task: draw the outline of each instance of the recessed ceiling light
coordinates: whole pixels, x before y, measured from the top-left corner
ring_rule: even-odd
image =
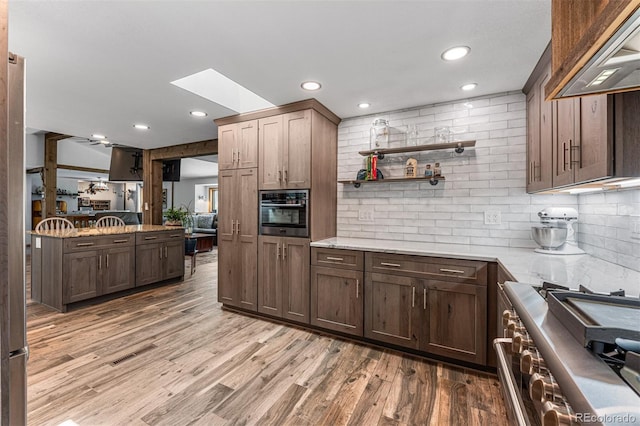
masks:
[[[190,111],[190,113],[192,116],[199,117],[206,117],[207,115],[207,113],[202,111]]]
[[[301,84],[301,87],[306,90],[311,91],[319,90],[321,88],[321,84],[317,82],[313,81],[306,81]]]
[[[477,83],[469,83],[462,86],[461,85],[461,89],[465,91],[469,91],[474,89],[477,87]]]
[[[358,107],[364,109],[371,107],[370,106],[370,104],[365,102],[358,104]]]
[[[151,128],[147,125],[143,124],[134,124],[134,128],[142,130],[147,130]]]
[[[92,134],[92,138],[97,139],[105,139],[106,137],[105,135],[99,134]]]
[[[452,61],[460,59],[465,56],[470,52],[470,48],[466,46],[457,46],[446,50],[442,53],[441,58],[447,61]]]

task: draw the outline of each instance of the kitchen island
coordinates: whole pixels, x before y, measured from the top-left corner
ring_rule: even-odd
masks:
[[[69,230],[31,232],[32,262],[32,299],[65,313],[70,304],[151,284],[158,283],[182,281],[184,277],[184,229],[180,227],[170,227],[158,225],[130,225],[125,226],[98,228],[85,228]]]

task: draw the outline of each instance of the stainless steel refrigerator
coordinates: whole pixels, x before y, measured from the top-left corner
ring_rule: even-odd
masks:
[[[8,238],[3,244],[8,244],[6,252],[8,263],[7,273],[1,276],[2,281],[7,277],[9,281],[0,283],[4,287],[3,292],[4,297],[0,297],[0,372],[0,398],[1,424],[18,425],[26,424],[26,366],[28,354],[26,337],[25,274],[25,179],[24,156],[25,146],[24,109],[24,58],[9,53],[7,118],[8,136],[6,142],[6,150],[0,151],[0,157],[4,156],[1,166],[6,166],[6,198],[2,196],[3,202],[7,202],[6,222],[0,218],[0,226],[6,226]]]

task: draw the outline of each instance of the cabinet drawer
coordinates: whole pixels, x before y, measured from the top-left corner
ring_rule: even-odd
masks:
[[[373,272],[388,273],[432,279],[480,285],[486,285],[487,281],[487,262],[417,256],[399,255],[380,253],[373,253],[367,252],[365,258],[365,262],[366,272]]]
[[[329,249],[312,247],[311,255],[312,257],[311,264],[315,266],[332,266],[345,269],[363,270],[364,262],[364,256],[363,252],[350,250],[336,249]]]
[[[178,239],[180,238],[184,239],[185,235],[183,227],[175,231],[168,231],[146,232],[138,232],[136,235],[136,244],[143,244],[148,243],[161,242]]]
[[[115,235],[94,237],[86,237],[68,238],[64,240],[64,252],[75,252],[109,247],[118,246],[129,246],[134,244],[134,234],[119,234]]]

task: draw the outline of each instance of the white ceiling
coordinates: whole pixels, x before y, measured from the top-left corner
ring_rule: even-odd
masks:
[[[95,133],[106,134],[112,141],[144,149],[215,138],[217,130],[211,119],[232,115],[232,111],[170,84],[175,80],[211,67],[277,105],[314,97],[342,118],[521,89],[550,38],[550,0],[340,1],[36,1],[12,0],[9,4],[9,50],[27,58],[27,127],[85,137]],[[439,58],[443,50],[454,45],[468,45],[472,49],[469,56],[456,63],[445,63]],[[313,94],[302,90],[299,83],[308,79],[321,81],[323,88]],[[188,113],[195,108],[209,112],[206,119],[192,118]],[[479,83],[475,91],[462,93],[458,87],[467,82]],[[131,126],[138,121],[152,126],[149,131],[138,131]],[[369,110],[360,110],[356,105],[364,100],[373,104]]]

